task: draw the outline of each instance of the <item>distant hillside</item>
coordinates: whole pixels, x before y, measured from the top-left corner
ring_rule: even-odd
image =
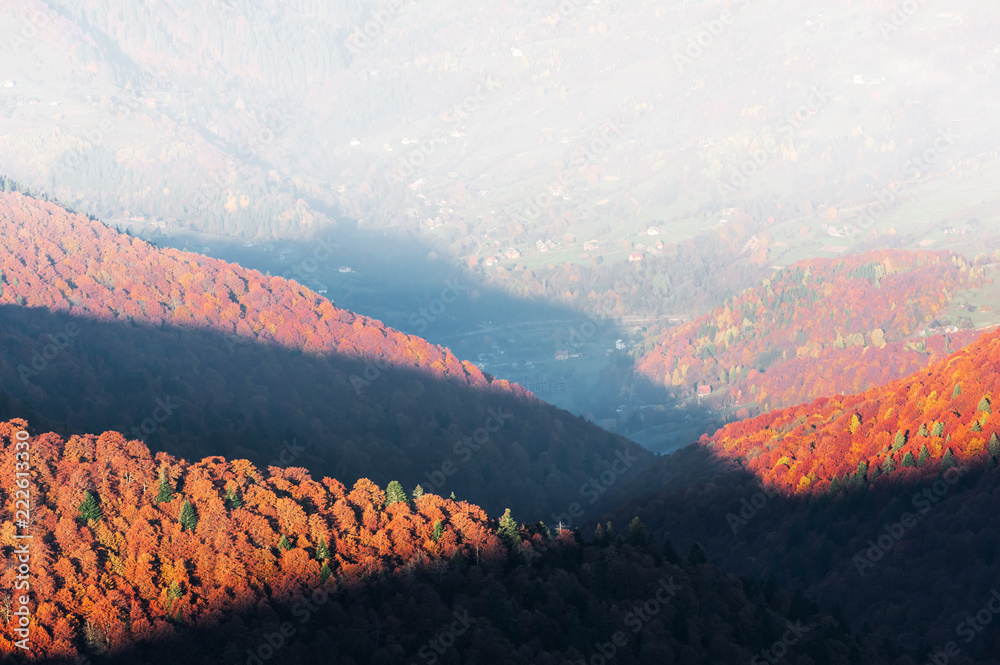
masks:
[[[553,534],[540,524],[521,526],[509,516],[490,520],[480,507],[427,494],[415,498],[362,478],[350,489],[331,477],[316,481],[301,469],[260,471],[246,461],[211,457],[193,463],[158,454],[113,432],[62,439],[53,433],[31,436],[23,419],[0,423],[0,462],[6,481],[0,491],[5,509],[0,545],[8,559],[27,542],[30,550],[30,587],[16,587],[19,572],[11,566],[1,574],[0,606],[8,613],[0,632],[0,653],[20,658],[19,639],[33,662],[68,662],[78,655],[96,663],[335,663],[339,664],[432,662],[457,663],[595,662],[606,655],[625,665],[656,662],[748,662],[780,643],[792,665],[890,662],[904,653],[890,642],[853,632],[839,616],[821,611],[812,602],[756,581],[725,576],[696,548],[683,560],[670,544],[652,545],[640,525],[587,546],[571,531]],[[29,450],[30,526],[13,526],[15,455]],[[27,639],[16,634],[10,617],[25,607],[31,620]],[[12,596],[20,588],[27,605]]]
[[[910,376],[853,396],[831,396],[735,423],[677,453],[659,458],[630,484],[621,504],[598,519],[619,524],[637,515],[657,537],[668,536],[683,547],[700,541],[714,560],[731,573],[777,578],[779,583],[800,585],[810,598],[840,605],[856,627],[868,621],[882,635],[927,650],[954,639],[967,618],[987,601],[1000,573],[1000,534],[995,517],[1000,504],[1000,423],[993,413],[1000,390],[1000,332],[990,332],[963,349]],[[1000,663],[1000,636],[994,631],[957,641],[967,662]]]
[[[371,477],[382,484],[396,478],[412,489],[418,482],[478,502],[494,512],[510,506],[526,517],[542,519],[580,498],[579,488],[625,455],[637,466],[649,456],[637,446],[540,401],[516,385],[494,379],[446,350],[346,311],[296,283],[190,253],[160,249],[52,205],[9,192],[0,196],[0,377],[14,402],[0,394],[0,410],[35,414],[57,430],[69,433],[115,429],[146,440],[155,448],[197,459],[214,453],[249,458],[260,465],[303,466],[316,473],[345,478]]]
[[[982,270],[956,255],[943,252],[880,251],[839,259],[814,259],[780,270],[761,284],[727,300],[725,304],[685,325],[651,334],[650,348],[637,362],[637,372],[685,398],[699,394],[699,389],[711,391],[705,401],[718,406],[755,413],[807,401],[823,395],[858,392],[914,372],[971,342],[977,335],[972,332],[917,337],[917,333],[930,326],[957,290],[969,289],[983,281]]]
[[[831,396],[726,426],[705,442],[720,454],[739,460],[766,483],[788,492],[838,490],[844,487],[879,482],[913,481],[932,476],[952,466],[983,466],[1000,458],[1000,426],[992,413],[994,401],[1000,398],[1000,332],[992,332],[960,351],[915,374],[853,396]]]

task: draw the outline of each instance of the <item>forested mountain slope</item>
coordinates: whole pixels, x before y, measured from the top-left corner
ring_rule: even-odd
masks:
[[[681,395],[690,396],[706,385],[712,392],[709,403],[757,413],[836,393],[854,393],[907,375],[930,364],[975,339],[975,332],[916,336],[931,326],[956,291],[972,288],[984,282],[983,270],[959,256],[944,252],[877,251],[839,259],[811,259],[778,271],[758,286],[747,289],[714,310],[682,326],[651,333],[647,351],[637,360],[637,372]]]
[[[541,402],[518,386],[494,379],[446,350],[342,309],[297,283],[194,254],[155,247],[52,205],[12,193],[0,195],[0,335],[0,376],[14,401],[8,415],[22,408],[45,419],[46,425],[67,433],[115,429],[146,439],[154,447],[196,459],[215,453],[248,457],[262,466],[292,464],[341,478],[369,477],[383,483],[395,477],[412,489],[419,482],[497,510],[510,505],[526,517],[542,518],[578,497],[578,488],[623,456],[634,466],[649,456],[635,445]]]
[[[619,524],[637,515],[657,537],[668,536],[682,546],[701,541],[712,559],[732,573],[777,578],[780,584],[799,584],[811,599],[839,603],[854,626],[871,623],[882,636],[897,638],[910,646],[939,649],[949,640],[957,640],[963,654],[981,662],[998,662],[1000,637],[994,632],[977,631],[965,621],[988,602],[1000,572],[1000,534],[995,517],[1000,505],[1000,427],[992,412],[1000,387],[1000,332],[988,332],[965,348],[913,375],[853,396],[830,396],[733,424],[671,456],[660,458],[630,484],[622,504],[599,519]]]
[[[744,662],[780,647],[791,664],[889,663],[905,653],[893,645],[850,630],[840,618],[771,586],[724,576],[697,547],[683,560],[669,543],[654,546],[637,523],[621,539],[607,538],[587,546],[571,531],[553,534],[539,524],[519,527],[507,514],[497,523],[476,506],[427,494],[410,498],[392,483],[385,490],[363,478],[350,489],[331,477],[318,481],[301,469],[260,471],[246,461],[211,457],[194,463],[159,454],[114,432],[63,439],[53,433],[30,435],[23,419],[0,423],[0,496],[6,509],[0,544],[7,556],[24,543],[14,535],[33,533],[29,599],[31,623],[29,655],[36,662],[67,662],[80,653],[95,662],[233,664],[255,662],[409,663],[415,659],[445,663],[591,662],[606,657],[627,665],[655,662]],[[29,450],[30,526],[13,527],[13,503],[16,451]],[[22,658],[10,620],[0,630],[0,652]],[[8,568],[0,578],[11,589],[18,571]],[[6,607],[21,607],[5,590]]]

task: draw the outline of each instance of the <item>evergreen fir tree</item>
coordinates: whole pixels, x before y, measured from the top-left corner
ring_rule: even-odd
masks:
[[[834,475],[830,483],[828,492],[831,494],[836,494],[842,490],[842,486],[841,482],[838,477]]]
[[[317,548],[316,556],[317,560],[324,561],[324,562],[328,559],[330,554],[328,546],[324,537],[320,536]]]
[[[627,532],[627,542],[631,545],[637,547],[646,546],[648,533],[647,528],[640,520],[637,515],[629,524]]]
[[[944,433],[944,426],[943,422],[938,422],[934,424],[932,435],[935,437],[942,437]]]
[[[917,463],[919,467],[923,467],[929,459],[929,452],[926,445],[922,445],[918,458]]]
[[[425,493],[421,485],[418,484],[414,489],[412,495],[413,499],[416,500],[423,496]]]
[[[456,499],[456,497],[454,491],[452,491],[449,498],[451,499],[449,500],[455,501]]]
[[[387,507],[393,504],[407,501],[406,495],[401,485],[398,481],[392,480],[387,487],[385,497],[385,506]]]
[[[895,469],[893,460],[891,454],[885,458],[885,459],[882,465],[882,472],[887,475],[891,474]]]
[[[860,461],[856,473],[856,484],[861,485],[865,483],[867,478],[868,472],[868,465],[866,461]]]
[[[902,460],[902,467],[916,467],[916,462],[911,452],[908,451],[904,456]]]
[[[194,508],[188,499],[185,499],[180,512],[179,521],[183,530],[193,531],[197,524],[197,516]]]
[[[991,414],[991,403],[988,397],[984,396],[979,403],[978,407],[978,411],[988,413],[986,414]]]
[[[165,468],[161,468],[160,472],[158,493],[155,500],[156,503],[171,502],[174,496],[172,487],[167,477]]]
[[[897,450],[905,445],[907,440],[905,434],[901,431],[897,431],[894,441],[893,450]]]
[[[989,452],[994,459],[1000,459],[1000,437],[994,432],[991,436],[989,441],[988,448]]]
[[[443,525],[441,520],[436,520],[434,524],[432,533],[431,538],[434,542],[438,542],[443,535]]]
[[[509,507],[501,518],[499,523],[498,534],[507,546],[509,550],[513,550],[520,546],[520,536],[517,523],[511,515]]]
[[[945,452],[942,458],[941,467],[942,472],[947,470],[957,465],[957,461],[950,449],[945,449]]]
[[[85,491],[83,500],[79,508],[79,520],[87,525],[91,520],[99,521],[102,517],[102,510],[99,504],[97,497],[88,491]]]
[[[929,436],[927,425],[924,422],[920,427],[918,431],[918,436],[926,438]]]
[[[955,387],[952,394],[952,398],[954,398],[958,397],[961,393],[961,385],[957,383]]]
[[[322,584],[326,582],[331,576],[332,572],[327,562],[324,562],[321,567],[320,576],[320,583]]]
[[[982,431],[981,425],[980,425],[978,420],[974,420],[972,424],[971,429],[972,432],[977,432],[977,433]]]
[[[173,602],[184,595],[183,591],[179,584],[175,581],[172,581],[167,590],[167,597],[169,602],[167,610],[169,612],[172,610]]]
[[[225,499],[230,508],[234,509],[242,506],[242,501],[238,494],[234,489],[231,488],[226,490]]]
[[[280,550],[287,551],[292,549],[292,545],[284,534],[281,534],[278,545]]]

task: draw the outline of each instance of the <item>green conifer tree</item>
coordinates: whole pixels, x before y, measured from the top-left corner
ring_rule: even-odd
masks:
[[[278,545],[280,550],[287,551],[292,549],[292,545],[284,534],[281,534]]]
[[[648,532],[647,528],[640,520],[637,515],[629,524],[626,537],[629,544],[636,547],[641,547],[647,545],[648,536]]]
[[[919,467],[923,467],[929,459],[929,452],[926,445],[922,445],[919,454],[918,458],[917,463]]]
[[[991,436],[989,441],[988,448],[989,452],[994,459],[1000,459],[1000,437],[994,432]]]
[[[978,411],[988,413],[986,414],[991,414],[991,403],[988,397],[984,396],[979,403],[978,407]]]
[[[936,422],[933,428],[932,435],[935,437],[942,437],[944,434],[944,426],[943,422]]]
[[[316,559],[322,561],[326,561],[330,555],[329,548],[325,539],[323,536],[320,536],[317,548]]]
[[[324,561],[321,567],[320,576],[320,583],[322,584],[326,582],[331,576],[332,572],[327,562]]]
[[[971,431],[974,432],[982,432],[982,430],[981,425],[980,425],[978,420],[974,420],[971,427]]]
[[[438,542],[443,535],[443,525],[441,520],[436,520],[433,527],[431,538],[434,542]]]
[[[421,485],[418,484],[414,489],[412,495],[413,499],[416,500],[422,497],[425,493]]]
[[[79,519],[82,523],[87,524],[92,520],[99,521],[102,517],[102,510],[96,496],[85,490],[83,500],[79,508]]]
[[[167,477],[165,468],[161,468],[159,478],[159,487],[155,502],[158,503],[171,502],[174,496],[172,487]]]
[[[952,398],[955,398],[961,395],[962,389],[961,391],[961,386],[960,384],[956,384],[953,391],[952,396]]]
[[[194,508],[188,499],[185,499],[180,512],[179,521],[182,527],[182,531],[186,530],[193,531],[197,525],[197,516]]]
[[[916,462],[911,452],[908,451],[904,456],[902,460],[902,467],[916,467]]]
[[[926,438],[930,435],[926,423],[922,423],[918,431],[918,436]]]
[[[499,536],[507,546],[509,550],[513,550],[519,547],[521,541],[517,523],[511,515],[509,507],[500,519],[498,531]]]
[[[226,490],[225,499],[230,508],[234,509],[242,506],[242,500],[238,494],[234,489],[231,488]]]
[[[392,480],[387,487],[385,497],[385,506],[387,507],[396,503],[405,503],[407,500],[406,494],[401,485],[398,481]]]
[[[942,458],[941,467],[942,472],[947,470],[953,467],[957,466],[957,461],[950,449],[945,449],[945,452]]]

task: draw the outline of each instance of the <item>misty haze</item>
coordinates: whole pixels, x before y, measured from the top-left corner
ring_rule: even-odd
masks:
[[[991,413],[1000,391],[1000,6],[988,0],[799,0],[553,0],[481,4],[442,0],[5,0],[0,7],[0,479],[0,653],[12,663],[499,665],[765,664],[1000,665],[1000,421]]]

